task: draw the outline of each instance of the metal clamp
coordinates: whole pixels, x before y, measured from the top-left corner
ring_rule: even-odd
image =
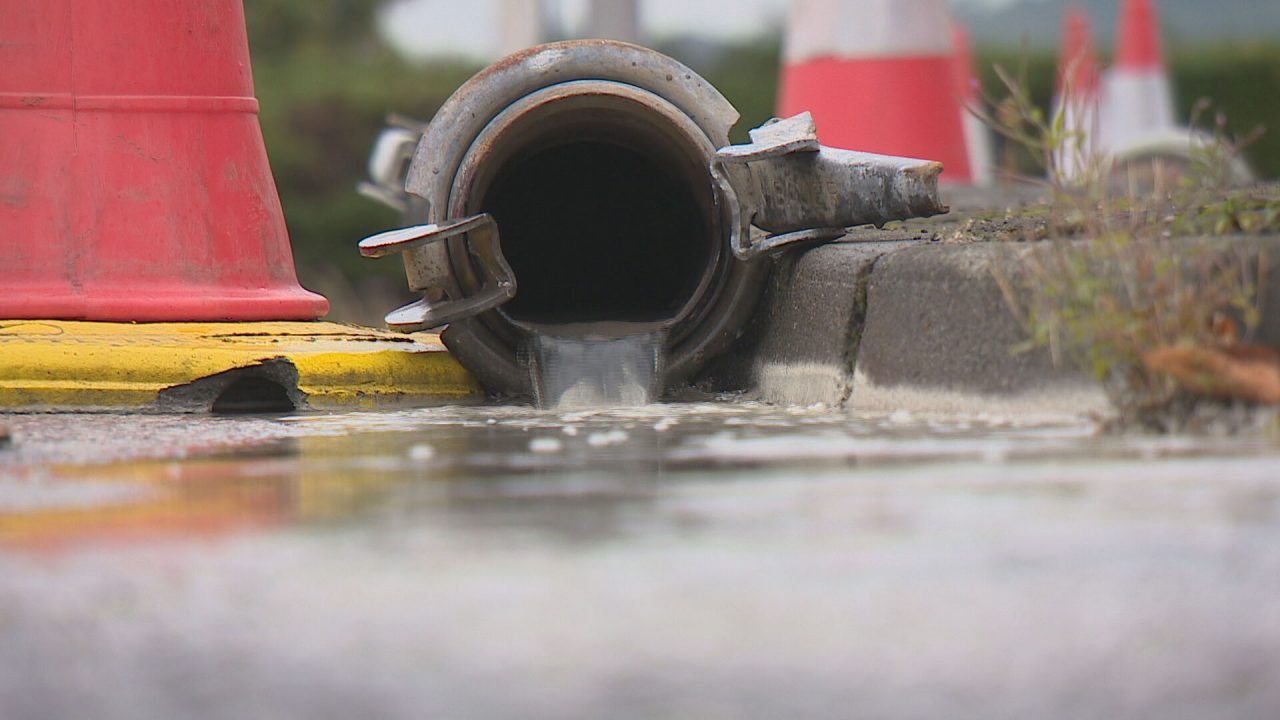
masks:
[[[517,285],[514,273],[502,254],[498,227],[491,215],[481,214],[441,224],[419,225],[385,232],[364,239],[358,244],[362,257],[379,258],[398,253],[407,253],[417,248],[462,236],[468,253],[475,263],[483,282],[482,288],[476,294],[449,299],[447,290],[439,287],[412,289],[424,291],[424,298],[389,313],[385,319],[390,328],[402,332],[415,332],[433,329],[495,308],[515,297]]]
[[[387,116],[388,126],[381,131],[374,143],[368,162],[369,180],[357,183],[357,190],[362,194],[402,213],[408,208],[405,180],[416,149],[424,130],[423,124],[409,118],[397,115]]]
[[[710,162],[710,174],[725,197],[737,200],[749,223],[770,234],[753,242],[736,226],[729,236],[730,248],[738,259],[745,261],[795,245],[829,242],[844,236],[848,227],[947,213],[937,194],[937,179],[942,170],[941,163],[828,148],[820,145],[812,117],[808,112],[783,120],[775,119],[750,132],[752,143],[722,147]]]

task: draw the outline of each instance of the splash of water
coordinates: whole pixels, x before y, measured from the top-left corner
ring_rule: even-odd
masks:
[[[575,409],[647,405],[661,395],[662,376],[666,330],[650,324],[632,323],[593,323],[537,327],[527,339],[525,353],[534,389],[534,400],[540,408]]]

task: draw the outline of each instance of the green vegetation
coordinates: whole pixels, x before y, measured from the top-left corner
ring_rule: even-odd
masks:
[[[1202,98],[1211,98],[1215,109],[1229,120],[1225,129],[1230,135],[1243,136],[1260,126],[1268,130],[1247,148],[1246,156],[1254,170],[1263,178],[1280,178],[1280,44],[1262,45],[1249,44],[1174,54],[1171,69],[1179,97],[1180,117],[1191,117]]]
[[[1059,162],[1088,139],[1064,126],[1062,115],[1048,116],[1034,101],[1023,74],[1013,76],[996,66],[994,71],[1008,94],[996,102],[991,125],[1023,153],[1023,160],[1040,164],[1047,196],[1047,242],[1017,246],[997,267],[996,276],[1010,308],[1029,336],[1014,352],[1046,348],[1057,362],[1068,362],[1093,375],[1105,388],[1119,414],[1120,423],[1164,431],[1182,428],[1200,403],[1167,374],[1153,370],[1147,358],[1155,349],[1216,349],[1249,337],[1260,322],[1258,288],[1265,287],[1265,258],[1258,259],[1252,247],[1233,241],[1188,240],[1186,236],[1280,231],[1280,195],[1274,188],[1243,190],[1230,188],[1232,166],[1246,142],[1232,139],[1225,119],[1217,119],[1214,140],[1194,152],[1189,167],[1166,177],[1160,169],[1145,177],[1155,181],[1140,192],[1117,193],[1113,169],[1101,158],[1086,158],[1082,171],[1072,176],[1064,172]],[[1205,378],[1201,386],[1212,391],[1212,378]]]

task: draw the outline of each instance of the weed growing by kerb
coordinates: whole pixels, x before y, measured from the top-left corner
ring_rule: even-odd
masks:
[[[1153,350],[1172,348],[1214,348],[1249,340],[1260,321],[1260,288],[1265,287],[1265,258],[1259,259],[1258,245],[1226,236],[1280,231],[1280,193],[1271,189],[1238,189],[1242,171],[1240,152],[1258,133],[1238,141],[1226,136],[1223,118],[1216,118],[1212,131],[1191,142],[1185,156],[1107,158],[1093,151],[1092,137],[1069,121],[1069,106],[1047,114],[1034,104],[1020,79],[997,67],[1006,95],[991,102],[996,111],[983,119],[1042,168],[1048,216],[1046,241],[1014,244],[996,266],[996,278],[1013,315],[1024,328],[1028,339],[1013,350],[1018,353],[1046,347],[1056,362],[1074,364],[1099,380],[1117,410],[1119,425],[1163,431],[1182,430],[1204,397],[1213,396],[1213,378],[1201,378],[1196,394],[1144,360]]]

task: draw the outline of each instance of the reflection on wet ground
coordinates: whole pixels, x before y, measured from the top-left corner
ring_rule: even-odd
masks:
[[[1078,419],[875,415],[725,402],[562,413],[503,407],[279,417],[5,416],[14,441],[0,453],[0,710],[2,718],[94,717],[340,717],[624,718],[637,717],[1265,717],[1280,707],[1280,446],[1273,439],[1099,438]]]

